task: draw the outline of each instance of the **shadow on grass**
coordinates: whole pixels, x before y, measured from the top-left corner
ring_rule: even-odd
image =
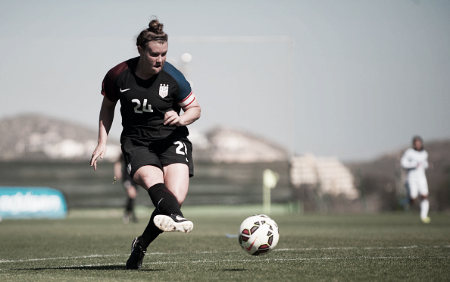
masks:
[[[223,269],[224,272],[235,272],[244,271],[248,271],[245,269],[231,268],[233,269]]]
[[[133,271],[148,272],[161,271],[165,271],[165,269],[148,269],[142,268],[139,270],[127,270],[124,265],[84,265],[80,266],[76,266],[48,267],[33,268],[29,268],[15,269],[18,270],[30,270],[34,271],[49,270],[55,270],[59,269],[64,270],[114,270]]]

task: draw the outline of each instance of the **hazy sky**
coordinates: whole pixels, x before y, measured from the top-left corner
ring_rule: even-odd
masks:
[[[30,112],[43,113],[97,128],[99,110],[102,98],[100,94],[101,81],[108,70],[120,62],[137,55],[134,39],[155,14],[164,25],[169,37],[168,61],[180,66],[180,55],[188,51],[194,57],[185,70],[202,107],[202,118],[191,127],[203,132],[218,125],[232,126],[274,141],[299,154],[309,152],[322,156],[336,156],[344,160],[370,159],[388,151],[409,145],[412,135],[419,134],[426,140],[450,138],[450,0],[383,0],[199,1],[63,1],[10,1],[2,1],[0,12],[0,118]],[[120,117],[118,112],[111,133],[116,138],[120,133]]]

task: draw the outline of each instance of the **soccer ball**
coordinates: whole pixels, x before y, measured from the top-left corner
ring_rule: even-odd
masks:
[[[272,250],[277,245],[279,238],[279,234],[278,227],[274,220],[268,216],[263,214],[259,214],[247,218],[241,223],[239,231],[239,243],[244,250],[248,253],[252,255],[256,255],[265,254]]]

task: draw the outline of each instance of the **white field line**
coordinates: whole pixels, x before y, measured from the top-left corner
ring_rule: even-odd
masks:
[[[124,256],[122,255],[89,255],[85,256],[68,257],[64,257],[44,258],[27,259],[19,260],[0,260],[0,263],[6,263],[25,262],[37,261],[56,260],[63,260],[76,259],[95,258],[111,257]]]
[[[409,246],[387,247],[335,247],[313,248],[294,248],[276,249],[272,251],[307,251],[328,250],[376,250],[401,249],[413,249],[417,248],[424,249],[432,248],[436,249],[443,248],[450,248],[450,245],[440,246],[422,246],[420,247],[416,245],[411,245],[413,246]]]
[[[424,249],[432,248],[436,249],[445,248],[450,248],[450,245],[440,246],[423,246],[419,247],[415,245],[411,246],[385,247],[364,247],[360,248],[356,247],[335,247],[313,248],[292,248],[278,249],[272,250],[277,252],[282,251],[300,251],[341,250],[363,250],[404,249],[413,249],[417,248]],[[122,254],[102,255],[95,254],[91,255],[83,256],[65,257],[43,258],[24,259],[18,260],[0,260],[0,263],[6,263],[29,262],[36,261],[59,260],[70,260],[92,258],[120,257],[125,256],[129,256],[129,254]],[[152,253],[147,253],[147,255],[175,255],[184,254],[181,252],[171,252],[169,253],[156,252]],[[281,259],[284,260],[312,260],[315,258],[296,258],[294,259]],[[203,252],[199,252],[199,254],[217,253],[217,251],[205,251]],[[154,264],[163,263],[177,263],[175,262],[157,262]],[[331,259],[346,259],[344,258],[328,258]],[[227,251],[227,253],[234,252],[239,252],[237,251]],[[197,262],[210,262],[208,261],[200,260],[202,261]],[[279,259],[270,259],[275,261]],[[396,258],[394,257],[385,257],[388,258]],[[398,257],[401,258],[409,258],[407,257]],[[317,258],[320,259],[328,259],[326,258]],[[374,257],[377,258],[383,258],[381,257]],[[247,260],[250,261],[256,261],[254,260]]]
[[[402,246],[400,247],[362,247],[364,248],[358,247],[334,247],[314,248],[293,248],[277,249],[273,250],[276,251],[309,251],[314,250],[312,251],[319,250],[355,250],[359,249],[363,250],[388,249],[410,249],[417,248],[417,246]]]

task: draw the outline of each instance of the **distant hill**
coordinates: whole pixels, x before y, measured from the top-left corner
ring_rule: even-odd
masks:
[[[0,160],[4,161],[21,160],[33,161],[52,160],[85,160],[90,159],[92,153],[97,143],[97,131],[78,124],[47,116],[40,114],[25,114],[6,118],[0,120]],[[108,140],[108,152],[107,157],[113,158],[117,158],[117,154],[120,153],[120,146],[118,142],[113,140]]]
[[[40,114],[25,114],[6,118],[0,120],[0,161],[27,160],[27,161],[66,160],[74,161],[90,159],[92,153],[97,143],[97,130],[74,123]],[[225,127],[217,127],[204,134],[193,130],[189,137],[194,146],[194,160],[207,162],[226,163],[234,162],[241,163],[283,161],[289,160],[287,150],[269,141],[247,132]],[[105,157],[110,160],[115,160],[121,152],[119,142],[110,138],[108,142],[108,151]]]
[[[199,139],[194,133],[189,136],[194,145],[194,155],[195,159],[205,161],[211,161],[217,163],[246,163],[269,162],[288,162],[288,151],[282,147],[274,143],[259,136],[254,135],[249,132],[244,131],[228,127],[218,127],[209,131]]]

